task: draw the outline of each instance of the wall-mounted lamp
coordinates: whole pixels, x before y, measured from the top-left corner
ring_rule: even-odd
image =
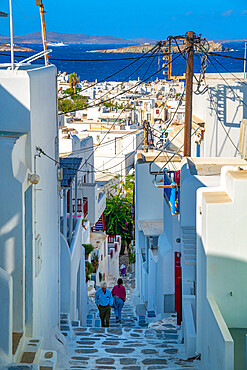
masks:
[[[28,181],[29,181],[33,184],[37,185],[39,183],[40,177],[39,175],[35,174],[29,174],[28,177]]]

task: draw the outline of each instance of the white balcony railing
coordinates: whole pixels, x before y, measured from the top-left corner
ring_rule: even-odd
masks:
[[[97,183],[80,183],[78,187],[78,197],[87,197],[88,199],[88,212],[87,219],[90,221],[91,225],[94,225],[103,213],[106,206],[106,194],[100,189],[98,189]]]

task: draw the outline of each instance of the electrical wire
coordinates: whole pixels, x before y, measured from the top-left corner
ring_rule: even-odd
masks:
[[[135,58],[135,60],[127,65],[116,72],[107,77],[96,82],[88,87],[85,88],[80,91],[80,93],[101,83],[106,81],[108,79],[114,76],[119,73],[128,68],[135,63],[141,59],[145,57],[146,58],[150,58],[150,54],[149,56],[145,56],[149,53],[152,52],[154,53],[157,48],[159,47],[159,43],[158,43],[148,52],[144,53],[144,54],[137,58]],[[59,100],[66,98],[66,97],[62,97],[64,98],[60,98]],[[67,96],[68,97],[72,95],[73,94],[71,94]],[[115,60],[117,60],[116,58]]]
[[[137,84],[122,92],[118,94],[111,98],[107,99],[106,100],[94,105],[90,105],[84,108],[79,109],[75,109],[68,112],[66,113],[70,113],[75,112],[79,110],[84,110],[91,107],[95,107],[104,104],[104,103],[112,100],[119,96],[120,96],[132,90],[136,87],[140,86],[140,85],[148,80],[160,72],[170,64],[172,62],[168,62],[167,64],[162,67],[156,72],[152,74],[143,80],[139,81]],[[173,60],[173,61],[177,59],[180,55],[179,53]],[[63,114],[65,113],[59,113],[59,115]]]
[[[93,104],[101,99],[112,92],[114,90],[122,85],[122,83],[129,79],[132,75],[138,71],[147,61],[149,59],[147,59],[138,67],[129,75],[120,83],[115,86],[109,91],[107,91],[107,92],[96,99],[95,99],[91,102],[89,103],[92,104]],[[148,57],[150,58],[153,56],[151,55]],[[64,98],[64,97],[60,99],[59,100],[65,99]],[[153,52],[154,53],[156,50],[153,51]],[[73,95],[72,93],[70,96]]]
[[[213,57],[214,60],[229,73],[235,78],[243,84],[247,86],[247,84],[244,80],[243,82],[244,79],[242,79],[237,76],[232,72],[227,69],[224,65],[215,58]]]
[[[115,124],[115,123],[120,116],[123,110],[120,112],[120,113],[119,117],[116,119],[110,127],[108,131],[104,136],[103,138],[99,144],[100,145],[103,141],[104,139],[108,134],[111,130],[112,128]],[[95,148],[95,149],[85,161],[85,162],[81,167],[81,168],[87,163],[88,159],[90,159],[93,154],[94,154],[98,147]],[[133,95],[135,93],[134,91]]]
[[[116,137],[113,139],[109,140],[101,145],[101,147],[109,145],[112,142],[116,140],[119,140],[123,138],[131,135],[135,133],[136,133],[141,130],[141,126],[140,129],[134,130],[133,131],[121,136],[117,137]],[[60,154],[67,156],[66,155],[74,154],[78,152],[81,153],[81,152],[86,153],[84,152],[90,151],[95,147],[96,147],[100,144],[94,144],[94,145],[87,148],[76,149],[71,152],[64,152]],[[73,136],[78,134],[72,134],[72,135]],[[89,135],[88,137],[90,137]]]
[[[123,160],[119,162],[115,165],[101,171],[102,170],[95,170],[91,171],[87,170],[81,170],[80,168],[76,170],[77,174],[78,172],[85,173],[94,173],[98,172],[102,173],[106,173],[108,170],[118,166],[119,165],[124,162],[131,156],[135,154],[140,146],[143,144],[143,139],[138,145],[135,150],[126,156]],[[36,147],[37,150],[42,154],[55,163],[59,165],[60,165],[60,162],[53,158],[43,151],[40,147]],[[63,164],[63,167],[65,167],[74,171],[76,169],[67,165]],[[92,164],[91,166],[93,167]]]
[[[227,55],[225,55],[213,52],[210,52],[210,55],[218,56],[220,57],[232,59],[244,61],[247,61],[247,58],[236,57]]]
[[[241,102],[247,107],[247,104],[238,96],[233,89],[228,83],[224,77],[221,73],[217,68],[213,62],[209,54],[210,53],[206,53],[201,47],[201,49],[208,57],[211,63],[215,69],[218,74],[219,74],[226,84],[231,90],[236,98]]]

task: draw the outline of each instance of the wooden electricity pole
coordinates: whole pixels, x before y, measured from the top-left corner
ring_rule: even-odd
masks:
[[[195,35],[193,31],[186,32],[187,48],[187,59],[186,74],[185,107],[185,112],[184,135],[184,156],[191,156],[191,139],[192,117],[192,105],[193,71],[194,49],[194,43]]]

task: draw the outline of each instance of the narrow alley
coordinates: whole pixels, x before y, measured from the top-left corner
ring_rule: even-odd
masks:
[[[183,360],[184,356],[183,349],[184,345],[180,343],[179,334],[176,325],[176,316],[173,315],[159,321],[154,317],[155,313],[150,311],[144,315],[145,310],[143,305],[131,306],[131,295],[135,287],[135,282],[134,273],[130,274],[123,279],[127,294],[127,300],[123,308],[122,321],[121,325],[116,323],[114,312],[112,309],[109,329],[100,327],[100,321],[97,309],[92,296],[89,300],[89,312],[87,318],[87,327],[79,327],[77,322],[72,323],[72,334],[66,331],[67,341],[67,355],[59,355],[58,362],[58,367],[60,370],[65,369],[120,369],[139,370],[146,369],[150,370],[157,369],[196,369],[200,368],[200,361],[196,360]]]

